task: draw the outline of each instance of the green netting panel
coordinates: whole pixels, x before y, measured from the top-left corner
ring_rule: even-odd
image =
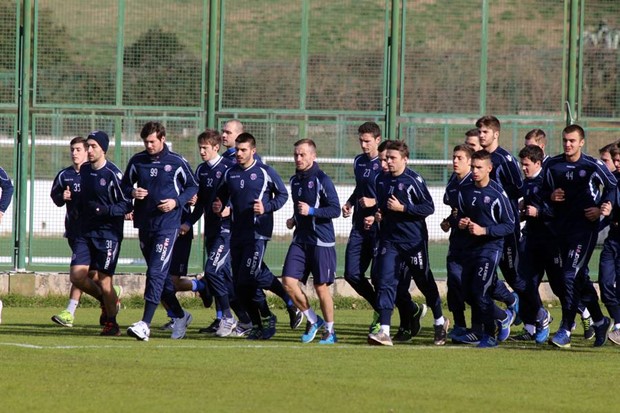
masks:
[[[7,104],[15,105],[16,101],[17,68],[16,59],[17,42],[18,42],[16,27],[17,27],[17,2],[12,0],[0,0],[0,106]]]
[[[220,108],[285,109],[296,109],[300,107],[300,58],[302,7],[302,2],[260,2],[244,0],[228,0],[223,3],[223,49],[220,56],[221,69],[220,86]]]
[[[581,96],[581,116],[601,118],[620,118],[620,1],[586,1],[585,6],[584,31],[582,35],[583,59],[582,63],[583,73]]]
[[[490,1],[488,35],[488,76],[486,113],[527,116],[540,115],[562,117],[563,110],[562,93],[563,58],[564,2],[556,1],[525,0],[520,2]]]
[[[387,2],[372,0],[348,0],[346,1],[312,1],[309,18],[309,35],[307,97],[306,108],[316,110],[361,111],[379,111],[384,108],[385,98],[385,51],[389,13]]]
[[[209,15],[205,13],[208,1],[202,0],[179,1],[159,0],[136,0],[127,3],[125,27],[125,40],[123,78],[123,101],[124,105],[141,106],[204,107],[204,87],[206,51],[206,30]],[[205,42],[203,48],[203,35]]]
[[[115,105],[116,69],[116,52],[118,21],[118,11],[116,2],[104,2],[93,0],[41,0],[36,2],[35,39],[34,59],[35,65],[35,103],[41,104],[84,105]]]
[[[401,113],[479,113],[481,41],[481,1],[461,0],[441,2],[413,1],[409,0],[405,2],[405,16],[403,20],[403,50],[401,100]]]

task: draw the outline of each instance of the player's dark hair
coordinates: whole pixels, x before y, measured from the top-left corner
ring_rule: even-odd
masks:
[[[480,150],[473,153],[471,159],[474,160],[487,160],[491,163],[491,153],[483,149],[484,150]]]
[[[599,149],[599,154],[601,155],[605,153],[610,153],[610,156],[612,151],[615,148],[617,148],[617,146],[615,143],[611,143],[609,144],[608,144]]]
[[[251,148],[256,148],[256,141],[255,137],[251,134],[247,132],[244,132],[239,135],[235,140],[236,143],[250,143]]]
[[[70,142],[70,146],[72,146],[76,144],[80,144],[81,143],[84,147],[86,149],[88,148],[87,141],[87,139],[83,137],[79,136],[75,136]]]
[[[386,145],[386,150],[394,150],[398,151],[401,155],[401,156],[405,158],[409,158],[409,150],[407,145],[404,141],[398,140],[390,140]]]
[[[480,133],[479,129],[478,128],[474,128],[472,129],[471,129],[466,132],[465,133],[465,137],[470,137],[472,136],[479,137]]]
[[[573,124],[565,127],[562,132],[562,136],[564,136],[571,133],[577,132],[581,139],[581,140],[585,139],[585,132],[583,128],[579,125],[577,124]]]
[[[299,140],[294,143],[294,147],[301,146],[299,145],[306,144],[308,145],[316,151],[316,146],[315,142],[311,139],[307,138],[304,138]]]
[[[380,153],[385,151],[386,149],[386,147],[390,141],[391,140],[383,140],[378,146],[378,152]]]
[[[372,135],[375,138],[381,137],[381,130],[378,124],[374,122],[366,122],[359,126],[358,130],[358,134],[360,135],[368,133]]]
[[[221,145],[221,137],[220,133],[216,130],[212,129],[206,129],[198,135],[197,140],[197,144],[207,144],[212,146]]]
[[[534,163],[538,162],[542,163],[544,156],[544,151],[540,147],[536,145],[531,144],[523,147],[520,151],[518,155],[521,160],[528,159]]]
[[[477,128],[486,127],[491,129],[494,131],[498,132],[501,130],[501,126],[500,122],[497,117],[496,117],[492,115],[485,115],[477,120],[475,125]]]
[[[469,145],[465,144],[458,144],[460,145],[456,145],[453,150],[453,153],[458,151],[463,152],[466,154],[467,158],[471,159],[472,155],[473,155],[474,151]]]
[[[166,131],[165,127],[162,123],[154,121],[148,121],[143,127],[140,133],[141,138],[144,140],[149,136],[155,132],[157,139],[161,141],[166,135]]]

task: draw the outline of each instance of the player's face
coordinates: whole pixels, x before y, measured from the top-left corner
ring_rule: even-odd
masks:
[[[375,138],[372,134],[368,133],[364,133],[359,136],[359,141],[361,149],[363,153],[369,155],[373,155],[377,154],[378,148],[379,143],[380,145],[380,137]]]
[[[401,153],[397,150],[390,149],[386,151],[386,161],[389,171],[392,175],[397,176],[403,173],[407,165],[407,158],[401,155]]]
[[[297,171],[305,171],[311,168],[316,158],[315,152],[311,146],[305,143],[299,145],[295,147],[294,154],[294,158]]]
[[[616,170],[620,170],[620,154],[616,155],[615,155],[613,159]]]
[[[102,160],[106,156],[103,150],[95,140],[90,139],[86,141],[88,146],[87,153],[87,157],[89,162],[96,164]]]
[[[460,176],[464,176],[470,169],[470,165],[471,161],[465,152],[461,151],[455,151],[452,158],[453,162],[452,161],[453,170],[456,174]]]
[[[480,146],[480,142],[479,137],[475,136],[467,136],[465,142],[465,143],[475,151],[481,150],[483,148]]]
[[[612,172],[616,170],[616,167],[610,153],[608,152],[603,152],[600,156],[600,160],[604,162],[609,171]]]
[[[236,143],[236,152],[235,156],[238,164],[243,167],[248,167],[252,164],[254,155],[256,150],[251,145],[248,141],[243,143]]]
[[[580,156],[581,150],[585,142],[581,137],[578,132],[572,132],[567,134],[564,134],[563,139],[563,148],[565,156],[578,158]]]
[[[153,133],[149,135],[144,139],[143,138],[143,143],[147,153],[152,156],[159,154],[163,150],[165,141],[165,136],[160,139],[157,136],[157,132],[153,132]]]
[[[235,146],[235,140],[241,132],[239,130],[239,125],[235,122],[226,122],[223,126],[221,133],[222,139],[222,143],[226,148],[230,148]]]
[[[479,140],[482,148],[486,148],[494,144],[498,140],[499,136],[499,132],[495,131],[491,128],[484,126],[479,127],[480,135]]]
[[[379,152],[378,156],[381,163],[381,167],[383,172],[388,174],[389,170],[386,157],[387,151],[385,150],[381,152]]]
[[[477,159],[473,159],[471,162],[472,179],[476,182],[483,182],[487,180],[492,169],[492,164],[490,160]]]
[[[533,162],[528,158],[522,158],[521,161],[521,165],[523,173],[526,178],[530,178],[534,177],[541,168],[541,166],[540,162]]]
[[[70,146],[72,162],[76,167],[86,162],[88,155],[87,150],[83,143],[78,143]]]
[[[217,156],[219,149],[219,145],[214,146],[208,143],[200,143],[199,146],[199,150],[201,158],[204,161],[209,161],[213,159]]]

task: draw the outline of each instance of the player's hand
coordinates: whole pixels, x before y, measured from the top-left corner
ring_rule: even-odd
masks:
[[[179,235],[182,236],[186,234],[190,231],[190,226],[187,224],[185,223],[181,225],[179,231]]]
[[[458,214],[458,210],[457,208],[453,208],[451,212],[452,217],[455,218],[456,218]]]
[[[450,229],[450,222],[447,220],[449,219],[445,219],[440,223],[440,227],[444,232],[448,232]]]
[[[72,196],[71,191],[69,186],[67,186],[65,190],[63,192],[63,200],[66,201],[71,201]]]
[[[344,218],[347,218],[351,216],[352,210],[350,203],[346,202],[342,207],[342,213]]]
[[[133,198],[141,200],[146,198],[148,195],[148,190],[138,187],[132,190],[132,194]]]
[[[375,222],[380,223],[382,220],[382,213],[380,209],[375,213]]]
[[[197,194],[194,194],[187,203],[190,206],[194,206],[196,204],[197,200]]]
[[[601,215],[606,217],[611,215],[612,209],[612,207],[611,202],[607,201],[601,205],[600,210]]]
[[[363,197],[361,198],[360,198],[358,202],[359,202],[360,206],[364,208],[368,208],[372,207],[376,205],[376,199],[368,197]]]
[[[531,205],[528,205],[523,208],[523,215],[527,217],[537,217],[538,215],[538,209],[535,207]]]
[[[565,193],[563,189],[559,188],[558,188],[551,193],[551,198],[550,196],[551,201],[557,202],[561,202],[565,201]]]
[[[465,218],[461,218],[458,223],[459,230],[460,229],[467,229],[471,221],[470,218],[466,217]]]
[[[590,207],[585,209],[584,210],[585,216],[589,221],[593,222],[599,220],[600,216],[601,216],[601,212],[600,208],[596,207]]]
[[[307,203],[299,201],[297,205],[297,209],[298,213],[302,216],[308,216],[310,207]]]
[[[109,206],[101,204],[95,201],[89,201],[88,204],[89,209],[96,215],[99,216],[103,216],[108,215],[110,210]]]
[[[231,207],[227,206],[221,210],[220,217],[225,218],[229,216],[230,216],[230,208]]]
[[[363,222],[363,226],[364,230],[370,230],[375,221],[375,216],[371,215],[364,218]]]
[[[133,219],[133,210],[132,212],[126,213],[124,217],[125,220],[132,221]]]
[[[471,220],[468,226],[469,233],[473,235],[478,236],[486,235],[486,228],[482,227]]]
[[[388,209],[398,212],[403,212],[405,208],[403,204],[393,195],[391,195],[387,203]]]
[[[288,218],[286,222],[286,225],[287,229],[291,230],[292,229],[295,227],[295,222],[294,218]]]
[[[212,204],[212,211],[217,214],[221,216],[222,216],[221,213],[223,212],[222,207],[222,203],[220,199],[219,198],[215,198],[214,202]]]
[[[260,215],[264,214],[264,206],[261,199],[255,199],[254,202],[253,210],[256,215]]]
[[[157,207],[161,212],[167,213],[175,209],[177,205],[177,203],[175,199],[163,199],[165,200],[161,200]]]

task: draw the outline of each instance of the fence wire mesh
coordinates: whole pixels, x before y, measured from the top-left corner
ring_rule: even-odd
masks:
[[[165,122],[173,149],[186,157],[194,168],[201,162],[194,138],[205,127],[208,96],[216,102],[214,117],[218,128],[228,119],[239,118],[258,141],[258,153],[287,180],[295,172],[291,159],[294,141],[306,136],[316,141],[323,169],[334,179],[343,204],[354,184],[352,158],[360,152],[356,128],[366,120],[397,125],[397,135],[408,143],[415,168],[433,189],[437,211],[429,220],[432,266],[437,273],[443,273],[446,242],[435,221],[442,216],[441,195],[450,170],[448,166],[454,144],[460,143],[479,115],[492,112],[502,120],[501,144],[515,154],[522,147],[524,134],[532,128],[544,128],[549,138],[547,153],[556,154],[562,150],[560,133],[565,123],[567,91],[571,1],[510,0],[406,0],[282,1],[218,0],[217,39],[209,39],[210,9],[216,3],[206,0],[123,0],[102,2],[93,0],[32,0],[32,67],[18,69],[23,0],[0,0],[0,166],[15,173],[15,145],[21,111],[18,102],[18,78],[29,69],[32,73],[31,98],[25,102],[31,116],[21,138],[30,139],[26,185],[28,194],[28,265],[57,263],[64,269],[70,252],[61,237],[62,211],[49,201],[49,187],[56,172],[69,164],[68,141],[93,129],[105,129],[115,141],[108,157],[123,170],[130,156],[142,148],[139,132],[143,123],[156,118]],[[599,147],[617,139],[620,111],[620,2],[605,0],[579,1],[577,101],[574,117],[588,129],[587,151],[595,156]],[[266,259],[277,273],[291,236],[284,228],[278,228]],[[12,224],[5,218],[0,229],[0,266],[10,266]],[[134,233],[130,228],[122,252],[131,269],[141,265]],[[337,219],[340,276],[350,220]],[[388,120],[389,83],[397,85],[396,118]],[[396,4],[400,41],[392,39],[392,5]],[[192,271],[201,271],[201,248],[194,248]],[[208,83],[207,69],[211,63],[217,73],[215,84]],[[398,76],[390,78],[392,55],[397,56]],[[208,62],[210,47],[216,48],[217,62]],[[281,214],[291,214],[288,205]]]

